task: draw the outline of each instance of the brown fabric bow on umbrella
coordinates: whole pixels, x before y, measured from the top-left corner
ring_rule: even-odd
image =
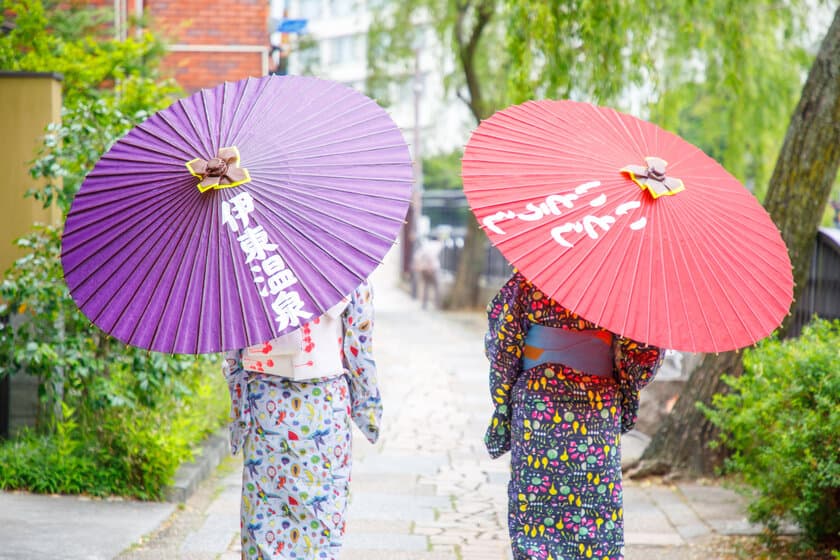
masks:
[[[628,165],[621,169],[621,171],[627,173],[632,180],[644,190],[647,189],[655,199],[662,195],[672,195],[685,189],[683,182],[679,179],[665,176],[665,171],[667,164],[666,160],[656,157],[646,157],[645,160],[649,167],[644,167],[640,165]]]
[[[209,160],[197,158],[185,163],[191,174],[201,179],[197,186],[202,193],[213,188],[228,188],[249,182],[251,179],[247,169],[239,167],[240,161],[240,155],[237,148],[233,146],[220,148],[216,157]]]

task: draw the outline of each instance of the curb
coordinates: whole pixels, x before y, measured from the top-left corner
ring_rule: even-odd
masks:
[[[173,483],[164,490],[164,501],[172,503],[183,503],[190,498],[202,481],[206,479],[229,453],[227,428],[223,428],[207,437],[202,444],[201,448],[192,461],[182,464],[176,472]]]
[[[651,440],[651,437],[635,429],[626,433],[621,436],[621,458],[622,470],[626,472],[638,464],[640,459]]]

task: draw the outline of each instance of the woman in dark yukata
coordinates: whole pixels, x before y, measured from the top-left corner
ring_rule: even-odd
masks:
[[[632,429],[637,418],[639,391],[652,380],[664,354],[661,349],[617,336],[588,322],[546,296],[517,271],[488,305],[489,330],[486,336],[486,354],[490,362],[490,387],[495,410],[484,441],[493,459],[511,450],[511,477],[509,485],[509,530],[515,560],[622,559],[624,546],[622,480],[620,446],[621,434]]]

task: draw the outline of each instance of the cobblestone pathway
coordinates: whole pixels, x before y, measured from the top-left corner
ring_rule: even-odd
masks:
[[[385,409],[381,441],[371,446],[355,429],[352,499],[342,560],[510,560],[506,523],[507,456],[495,461],[488,458],[482,439],[490,411],[483,343],[484,319],[481,313],[444,313],[423,310],[403,292],[387,286],[377,291],[374,342]],[[721,535],[753,533],[757,530],[744,522],[742,501],[731,491],[695,483],[677,485],[625,483],[627,560],[686,560],[722,558],[711,551],[714,539]],[[127,560],[174,557],[190,560],[239,559],[238,528],[240,469],[238,459],[227,461],[210,488],[204,488],[155,537],[120,558]]]

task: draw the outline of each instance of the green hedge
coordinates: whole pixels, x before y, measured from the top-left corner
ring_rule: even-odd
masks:
[[[226,386],[217,363],[199,362],[146,395],[151,405],[132,402],[132,372],[124,371],[110,379],[113,400],[92,415],[64,406],[63,418],[49,435],[30,431],[0,445],[0,489],[23,489],[44,493],[85,494],[96,496],[116,495],[149,500],[161,499],[180,464],[193,458],[197,445],[209,434],[219,429],[226,420],[229,403]]]
[[[35,430],[0,446],[0,488],[27,488],[33,491],[124,495],[147,499],[158,499],[180,463],[191,456],[192,448],[224,421],[229,402],[219,367],[211,359],[160,354],[126,346],[95,327],[79,312],[64,283],[60,260],[61,227],[40,226],[16,242],[24,255],[2,274],[0,285],[0,375],[32,375],[38,379],[39,406]],[[108,11],[92,11],[88,5],[42,0],[0,0],[0,12],[15,19],[13,29],[0,35],[0,70],[61,72],[62,76],[62,122],[50,126],[37,159],[30,168],[34,180],[28,193],[46,207],[54,206],[66,216],[75,193],[100,156],[120,137],[153,112],[169,105],[181,91],[172,80],[161,78],[158,65],[166,49],[151,32],[118,41],[107,35],[100,24]]]
[[[749,507],[750,518],[765,525],[775,534],[784,520],[792,520],[803,530],[804,544],[836,546],[840,539],[840,321],[815,320],[798,338],[786,340],[768,339],[744,354],[745,374],[739,378],[726,378],[734,392],[714,399],[713,410],[707,411],[711,419],[722,431],[721,442],[733,453],[727,462],[728,469],[739,474],[747,484],[755,490],[755,497]]]

